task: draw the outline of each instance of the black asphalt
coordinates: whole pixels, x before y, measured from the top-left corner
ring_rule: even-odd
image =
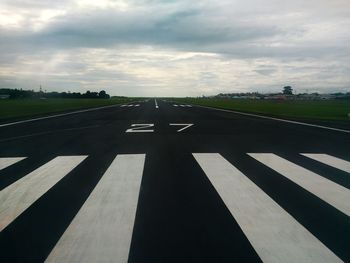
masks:
[[[204,173],[194,159],[191,153],[219,153],[242,172],[346,263],[350,261],[350,218],[323,201],[247,155],[247,153],[274,153],[321,175],[345,187],[350,188],[350,176],[346,173],[302,156],[298,153],[326,153],[350,161],[350,134],[342,132],[219,111],[197,107],[175,107],[173,102],[157,100],[159,108],[155,108],[154,100],[140,102],[140,107],[114,107],[9,126],[0,127],[0,157],[24,156],[29,158],[0,171],[0,190],[57,156],[68,155],[89,155],[87,159],[52,188],[0,233],[0,262],[43,262],[117,154],[127,154],[146,153],[146,159],[129,257],[129,262],[260,262],[260,259]],[[133,124],[154,124],[153,133],[125,133]],[[190,123],[195,125],[181,132],[176,131],[182,127],[170,126],[169,123]]]

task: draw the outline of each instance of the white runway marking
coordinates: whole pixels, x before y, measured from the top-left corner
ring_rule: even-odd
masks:
[[[183,124],[177,123],[171,123],[168,125],[173,126],[184,126],[184,127],[176,131],[179,132],[180,132],[194,125],[195,124],[187,124],[181,123]]]
[[[56,133],[70,131],[74,131],[86,129],[96,128],[100,126],[101,125],[93,125],[91,126],[82,126],[78,128],[56,129],[58,130],[47,130],[43,132],[34,133],[25,135],[17,136],[13,137],[9,137],[2,139],[0,139],[0,142],[2,142],[19,139],[32,137]]]
[[[154,100],[155,104],[155,108],[157,108],[158,110],[159,107],[156,99]]]
[[[0,158],[0,170],[1,170],[18,162],[26,158],[27,157],[14,157],[12,158]]]
[[[47,119],[59,117],[75,114],[87,112],[93,111],[110,108],[114,107],[118,107],[121,105],[108,105],[110,106],[106,106],[81,110],[65,113],[53,115],[48,116],[44,117],[41,117],[19,121],[10,123],[0,124],[0,127],[10,126],[18,124],[30,122]]]
[[[44,194],[53,186],[85,159],[88,156],[59,156],[25,176],[4,189],[0,193],[0,232]]]
[[[132,126],[133,128],[128,129],[124,132],[129,133],[139,133],[150,132],[154,132],[154,129],[147,129],[149,128],[153,128],[154,126],[154,124],[131,124],[131,128]]]
[[[339,169],[348,173],[350,173],[350,162],[348,161],[343,160],[327,154],[305,154],[305,153],[301,155],[303,155],[307,157],[315,160],[325,164],[333,167]]]
[[[136,155],[118,155],[112,163],[67,229],[45,262],[127,262],[130,246],[140,187],[145,158],[144,154]]]
[[[124,105],[119,106],[121,107],[138,107],[141,105],[139,104],[126,104]]]
[[[219,154],[193,154],[198,163],[202,168],[216,190],[258,254],[263,262],[342,262],[337,256],[324,245],[265,193],[236,168],[232,165]]]
[[[305,189],[331,205],[342,212],[349,216],[350,216],[350,190],[327,179],[302,167],[297,165],[278,156],[274,154],[270,153],[250,153],[249,155],[260,162],[269,167],[290,180]]]
[[[187,105],[181,104],[177,105],[179,104],[173,104],[174,107],[193,107],[191,105]]]

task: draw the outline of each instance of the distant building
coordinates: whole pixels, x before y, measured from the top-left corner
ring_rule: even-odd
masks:
[[[10,95],[8,94],[0,94],[0,99],[9,99],[10,97]]]
[[[261,99],[270,100],[282,101],[289,100],[333,100],[337,99],[346,100],[350,99],[350,92],[346,93],[321,94],[315,92],[313,93],[290,94],[276,93],[269,93],[261,94],[257,92],[248,92],[244,93],[221,93],[217,95],[213,96],[208,96],[204,98],[230,99],[240,99],[257,100]]]
[[[329,100],[334,99],[337,97],[331,94],[323,94],[318,97],[322,100]]]
[[[264,99],[271,100],[287,100],[288,98],[288,96],[287,95],[277,94],[272,94],[274,95],[269,95],[264,97]]]

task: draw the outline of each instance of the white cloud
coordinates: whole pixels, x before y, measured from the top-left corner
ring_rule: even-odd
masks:
[[[49,90],[65,90],[78,91],[106,89],[111,94],[142,96],[192,96],[222,92],[251,91],[279,91],[283,85],[293,85],[297,91],[316,91],[320,92],[339,91],[350,91],[350,48],[348,44],[350,40],[350,5],[347,0],[289,1],[271,0],[221,1],[207,0],[198,2],[149,0],[57,1],[30,1],[10,0],[0,3],[0,87],[36,88],[41,83]]]

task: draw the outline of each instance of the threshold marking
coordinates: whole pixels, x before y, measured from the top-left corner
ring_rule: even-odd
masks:
[[[193,155],[205,173],[250,242],[263,262],[342,262],[337,256],[315,237],[287,212],[242,173],[219,154],[195,153]]]
[[[341,159],[327,154],[315,154],[307,153],[309,154],[304,153],[300,154],[309,158],[313,159],[317,161],[333,167],[346,172],[349,173],[350,173],[350,162]]]
[[[181,104],[177,105],[179,104],[173,104],[174,107],[193,107],[191,105],[187,105]]]
[[[64,233],[48,257],[45,262],[127,262],[128,258],[140,187],[144,166],[145,154],[137,154],[135,155],[118,155],[114,160],[69,226]]]
[[[120,107],[138,107],[141,105],[139,104],[122,104],[124,105],[120,105]]]
[[[323,177],[302,167],[297,165],[274,154],[270,153],[248,153],[251,157],[264,164],[303,188],[334,207],[349,216],[350,216],[350,190]]]
[[[84,160],[88,156],[59,156],[42,166],[0,191],[0,232],[5,228],[23,212],[52,187],[72,170]]]
[[[12,158],[0,158],[0,170],[1,170],[18,162],[26,158],[27,157],[14,157]]]

